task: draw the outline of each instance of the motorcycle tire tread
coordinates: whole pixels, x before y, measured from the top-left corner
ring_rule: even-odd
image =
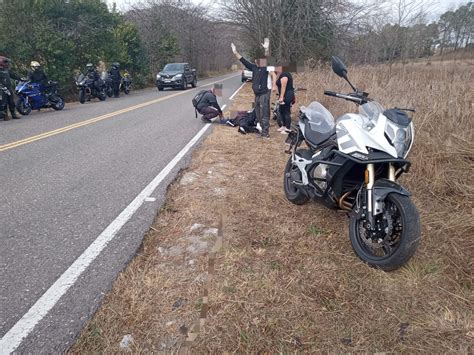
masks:
[[[363,249],[359,246],[359,240],[356,234],[357,223],[357,214],[351,215],[349,230],[350,240],[354,251],[359,258],[370,266],[386,271],[392,271],[397,269],[406,264],[415,253],[420,242],[421,228],[419,214],[414,204],[409,197],[391,192],[385,199],[391,199],[396,201],[397,208],[401,208],[400,214],[403,214],[404,224],[400,245],[393,255],[386,259],[380,260],[372,260],[364,255]]]

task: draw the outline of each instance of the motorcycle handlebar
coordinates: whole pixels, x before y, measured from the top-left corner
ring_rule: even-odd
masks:
[[[324,91],[324,95],[337,97],[337,93],[336,92],[328,91]]]
[[[344,99],[350,101],[354,102],[358,104],[361,104],[366,102],[367,101],[359,97],[350,95],[344,94],[339,93],[330,91],[324,91],[324,94],[328,96],[331,96]]]

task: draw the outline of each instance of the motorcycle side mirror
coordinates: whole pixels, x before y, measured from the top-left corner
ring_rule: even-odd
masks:
[[[333,71],[340,77],[344,78],[355,92],[357,92],[357,88],[349,81],[347,74],[347,68],[340,58],[336,56],[332,56],[332,60],[331,63]]]
[[[340,77],[344,78],[345,80],[347,77],[347,68],[340,58],[336,56],[332,56],[332,63],[331,61],[333,71]]]

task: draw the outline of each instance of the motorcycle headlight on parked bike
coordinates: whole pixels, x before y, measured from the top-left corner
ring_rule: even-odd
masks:
[[[412,122],[407,126],[402,126],[395,123],[387,119],[387,121],[385,129],[385,133],[389,140],[391,144],[395,147],[397,154],[399,158],[406,158],[412,146],[414,138],[414,127]]]

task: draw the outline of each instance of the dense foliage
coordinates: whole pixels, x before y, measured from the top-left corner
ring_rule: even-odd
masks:
[[[107,66],[112,62],[117,61],[121,63],[122,67],[128,69],[138,82],[147,73],[148,67],[137,29],[133,24],[125,21],[122,15],[109,10],[106,4],[98,0],[19,0],[11,1],[7,0],[0,4],[0,53],[12,59],[15,67],[22,75],[26,74],[30,61],[35,60],[42,64],[48,76],[66,86],[72,86],[74,74],[83,69],[86,63],[91,62],[97,65]]]

